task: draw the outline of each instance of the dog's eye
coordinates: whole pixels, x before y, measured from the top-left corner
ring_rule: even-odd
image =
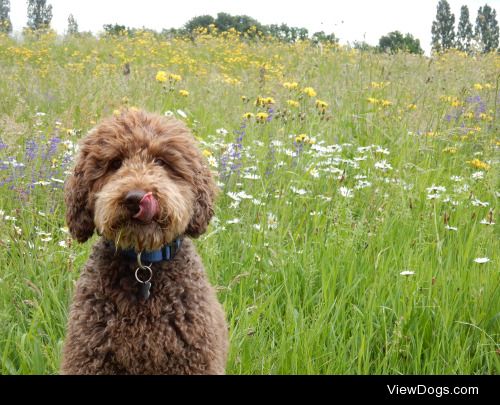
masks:
[[[155,164],[159,166],[166,167],[168,167],[168,164],[165,162],[166,161],[160,158],[155,158],[154,161]]]
[[[109,164],[109,169],[115,171],[119,169],[122,165],[122,161],[119,159],[113,159]]]

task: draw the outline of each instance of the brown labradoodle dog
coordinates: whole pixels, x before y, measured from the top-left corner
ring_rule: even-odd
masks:
[[[81,143],[76,165],[65,186],[65,200],[67,207],[67,221],[71,235],[81,243],[90,238],[95,229],[102,237],[95,245],[77,283],[70,316],[61,369],[63,374],[224,374],[228,344],[227,327],[223,310],[207,278],[201,261],[189,237],[196,237],[204,233],[212,216],[216,188],[209,170],[188,129],[179,121],[142,111],[130,110],[105,120],[88,134]]]

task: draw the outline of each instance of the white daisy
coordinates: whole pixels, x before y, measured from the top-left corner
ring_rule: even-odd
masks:
[[[352,190],[346,187],[340,187],[339,192],[341,196],[348,198],[352,198],[354,195]]]

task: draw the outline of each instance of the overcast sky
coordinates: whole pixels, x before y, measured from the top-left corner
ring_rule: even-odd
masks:
[[[263,0],[133,0],[47,0],[53,7],[52,27],[62,34],[66,30],[68,14],[73,14],[77,21],[80,30],[97,32],[102,31],[103,24],[116,23],[132,27],[145,27],[159,30],[163,28],[180,27],[193,16],[209,14],[215,17],[218,12],[249,15],[264,24],[280,23],[307,28],[310,34],[317,31],[334,32],[342,43],[364,40],[373,45],[377,44],[380,37],[394,30],[412,34],[421,41],[421,45],[427,53],[430,48],[432,22],[435,17],[438,0]],[[487,3],[497,11],[497,20],[500,16],[500,0],[448,0],[457,23],[461,5],[468,5],[472,24],[474,25],[478,8]],[[11,0],[11,18],[15,32],[21,30],[26,24],[26,0]]]

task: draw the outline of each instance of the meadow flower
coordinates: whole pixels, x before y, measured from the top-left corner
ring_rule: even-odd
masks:
[[[255,105],[258,106],[267,106],[275,103],[275,100],[271,97],[262,97],[258,96],[255,102]]]
[[[65,248],[69,247],[68,246],[67,242],[64,240],[62,240],[58,242],[58,246]]]
[[[300,106],[300,103],[298,101],[294,100],[287,100],[288,107],[289,106],[295,108]]]
[[[227,130],[223,128],[218,128],[220,129],[216,129],[216,133],[220,135],[227,135],[228,133],[228,131]]]
[[[487,257],[479,257],[474,259],[474,262],[481,264],[486,263],[492,261]]]
[[[483,202],[476,198],[475,197],[472,201],[471,199],[471,204],[474,206],[486,207],[489,206],[489,202]]]
[[[320,176],[319,172],[316,168],[312,168],[309,170],[309,174],[314,178],[319,178]]]
[[[239,218],[233,218],[235,219],[228,220],[227,219],[226,224],[237,224],[241,222],[241,219]]]
[[[346,198],[352,198],[354,195],[352,190],[346,187],[340,187],[339,191],[340,195]]]
[[[388,149],[380,147],[381,146],[377,146],[376,150],[375,148],[375,153],[383,154],[388,155],[390,154],[390,151]]]
[[[495,225],[495,222],[493,222],[488,219],[482,219],[480,222],[480,224],[489,225]]]
[[[248,173],[246,173],[242,175],[242,178],[253,180],[257,180],[261,178],[262,177],[256,174]]]
[[[306,87],[301,91],[310,97],[316,97],[317,94],[315,90],[311,87]]]
[[[293,90],[298,88],[298,83],[296,82],[284,82],[282,86],[289,90]]]
[[[324,101],[317,99],[315,103],[316,108],[321,112],[324,113],[328,107],[328,103],[327,103]]]
[[[207,161],[209,164],[211,166],[215,168],[219,167],[218,166],[218,163],[216,158],[212,155],[207,157]]]
[[[189,96],[189,92],[187,90],[183,89],[181,89],[180,91],[179,89],[179,94],[184,97],[188,97]]]
[[[479,171],[472,173],[471,176],[472,179],[477,180],[483,179],[485,174],[483,171]]]
[[[248,113],[244,113],[242,116],[243,119],[247,119],[248,120],[254,117],[254,114],[250,112],[246,112]]]
[[[392,167],[390,163],[389,163],[385,160],[380,160],[382,161],[375,162],[374,166],[375,168],[383,171],[384,172],[389,171],[387,170],[392,170]]]
[[[269,212],[267,216],[267,225],[268,229],[275,229],[278,227],[278,223],[277,218],[273,213]]]
[[[314,144],[316,142],[314,138],[310,138],[308,135],[304,134],[299,134],[299,135],[295,137],[295,142],[298,143]]]
[[[262,123],[266,121],[269,116],[270,115],[264,112],[260,112],[256,114],[255,117],[257,121],[258,122]]]
[[[363,180],[358,180],[358,181],[354,187],[356,189],[360,189],[368,187],[369,187],[373,184],[371,182]]]
[[[466,161],[466,163],[467,163],[473,167],[480,169],[486,170],[487,172],[490,168],[490,165],[478,159],[474,159],[470,161]]]
[[[170,73],[168,77],[169,79],[170,80],[174,82],[178,82],[182,80],[182,76],[177,74]]]
[[[439,186],[433,185],[430,187],[426,188],[427,193],[432,194],[437,194],[441,193],[446,192],[446,188],[443,186]]]
[[[157,81],[161,83],[166,82],[168,80],[167,75],[168,74],[164,71],[158,71],[155,78],[156,80]]]
[[[290,186],[291,191],[299,195],[304,195],[308,192],[304,189],[299,189],[293,186]]]

